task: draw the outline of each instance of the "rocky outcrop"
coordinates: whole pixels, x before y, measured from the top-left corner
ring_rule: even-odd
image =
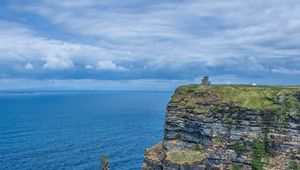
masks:
[[[110,170],[109,158],[108,155],[104,155],[102,158],[101,163],[101,170]]]
[[[206,169],[275,169],[295,169],[299,168],[300,152],[300,88],[290,87],[264,87],[242,86],[214,86],[190,85],[179,87],[176,91],[168,105],[164,129],[164,140],[159,144],[146,150],[145,157],[142,169],[147,170],[154,169],[158,170],[163,169],[169,170],[174,169],[193,169],[197,170]]]

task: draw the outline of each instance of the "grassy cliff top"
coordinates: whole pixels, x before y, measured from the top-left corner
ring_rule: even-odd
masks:
[[[239,104],[242,107],[254,109],[264,110],[269,109],[277,109],[283,106],[300,110],[300,102],[296,94],[298,92],[300,93],[300,86],[256,86],[234,85],[206,85],[192,84],[178,87],[175,93],[172,98],[172,101],[178,102],[184,99],[191,101],[198,102],[195,100],[202,100],[195,94],[203,92],[207,92],[216,96],[223,102]]]

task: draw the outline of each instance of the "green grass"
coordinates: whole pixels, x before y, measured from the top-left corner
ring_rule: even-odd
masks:
[[[171,151],[167,152],[167,158],[165,159],[169,160],[174,163],[182,164],[187,163],[191,163],[199,161],[203,161],[201,160],[205,159],[206,155],[205,153],[197,151],[181,151],[177,150],[179,151]]]
[[[289,113],[289,115],[294,116],[299,116],[300,114],[300,104],[299,100],[295,97],[290,95],[290,97],[289,95],[285,101],[284,100],[284,105],[283,105],[284,107],[282,108],[282,112],[287,113]]]
[[[246,148],[243,143],[242,144],[239,140],[235,142],[233,146],[234,146],[234,149],[236,153],[240,154],[245,151]]]
[[[228,102],[238,103],[240,106],[248,108],[248,107],[258,109],[264,109],[268,108],[272,109],[276,107],[276,105],[274,105],[274,100],[279,90],[278,88],[255,87],[251,87],[245,86],[247,87],[241,86],[227,86],[223,87],[221,86],[217,86],[210,89],[213,92],[219,95],[219,96],[223,101]]]
[[[198,97],[198,98],[194,96],[195,93],[200,92],[210,92],[217,95],[223,102],[233,103],[238,104],[242,107],[246,108],[264,110],[275,110],[281,108],[276,102],[279,92],[285,94],[290,94],[291,92],[300,91],[300,87],[263,86],[255,86],[233,85],[213,85],[209,86],[193,84],[194,85],[188,85],[177,88],[176,93],[173,95],[172,100],[173,102],[177,102],[181,101],[183,105],[184,104],[189,107],[193,107],[193,105],[199,100],[204,100]],[[293,104],[293,107],[297,106],[297,109],[300,109],[300,104],[298,100],[294,97],[293,101],[299,104]],[[293,98],[292,96],[289,97]]]
[[[238,165],[234,164],[232,167],[232,170],[240,170],[242,168]]]
[[[262,140],[254,139],[256,140],[252,141],[252,148],[251,161],[252,169],[255,170],[262,170],[265,168],[263,168],[268,158],[267,155],[265,146],[263,141]]]
[[[204,148],[205,147],[201,144],[196,144],[194,150],[197,151],[202,151]]]
[[[296,161],[292,161],[291,164],[291,169],[294,170],[300,170],[300,166]]]

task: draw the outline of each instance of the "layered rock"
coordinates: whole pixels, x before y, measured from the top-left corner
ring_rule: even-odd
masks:
[[[299,168],[300,152],[300,88],[292,87],[264,87],[242,86],[214,86],[190,85],[179,87],[176,91],[168,105],[164,128],[165,132],[163,141],[159,144],[146,150],[145,157],[142,169],[146,170],[155,169],[219,169],[293,169]]]
[[[108,155],[104,155],[102,158],[101,163],[101,170],[110,170],[109,158]]]

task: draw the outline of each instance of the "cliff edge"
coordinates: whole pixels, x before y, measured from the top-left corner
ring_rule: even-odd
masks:
[[[166,118],[164,128],[164,139],[158,144],[146,150],[142,170],[169,170],[174,169],[187,170],[191,169],[196,170],[215,170],[230,169],[237,170],[241,169],[272,170],[283,170],[287,169],[300,170],[300,87],[247,86],[229,85],[216,85],[212,86],[200,85],[188,85],[177,88],[172,98],[167,107]]]

